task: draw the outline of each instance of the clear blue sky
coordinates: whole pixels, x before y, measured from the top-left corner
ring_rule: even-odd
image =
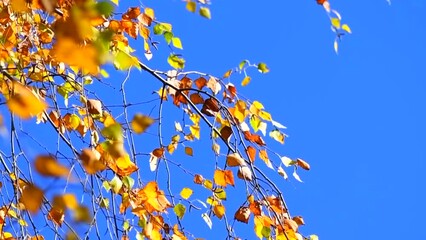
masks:
[[[343,22],[350,24],[353,34],[345,37],[340,44],[338,56],[333,49],[334,34],[330,31],[330,22],[324,10],[314,0],[298,1],[236,1],[212,0],[212,20],[207,20],[185,10],[185,3],[179,0],[142,0],[144,5],[153,8],[159,21],[173,23],[173,31],[183,42],[186,70],[198,70],[219,76],[245,59],[267,63],[271,71],[266,76],[251,70],[252,81],[246,88],[239,87],[240,93],[252,100],[260,100],[276,120],[287,126],[288,138],[285,145],[271,145],[277,152],[293,158],[300,157],[311,163],[311,171],[298,171],[305,183],[299,183],[290,176],[290,181],[286,182],[272,171],[265,170],[281,188],[293,215],[302,215],[307,225],[299,229],[304,235],[317,234],[322,240],[397,239],[422,239],[426,213],[425,199],[426,141],[426,80],[425,76],[426,36],[426,0],[395,1],[389,6],[387,0],[331,1],[332,7],[342,13]],[[160,84],[146,74],[135,70],[127,84],[129,102],[139,102],[153,99],[152,91],[159,88]],[[210,239],[224,239],[224,224],[213,217],[213,230],[209,230],[200,217],[201,212],[194,212],[194,216],[185,216],[183,222],[195,236]],[[190,166],[206,168],[214,164],[209,144],[194,143],[194,157],[190,158],[179,152],[174,159]],[[156,69],[169,70],[165,59],[169,51],[161,39],[160,49],[147,64]],[[141,152],[146,153],[159,146],[155,131],[136,139]],[[169,101],[164,115],[174,117],[171,122],[164,123],[165,135],[172,135],[173,120],[180,120],[182,115]],[[99,92],[95,86],[97,96],[104,97],[106,106],[121,102],[117,88]],[[144,156],[137,160],[143,180],[151,180],[154,175],[149,170],[148,157]],[[247,239],[255,239],[252,226],[236,223],[237,232]],[[131,112],[156,113],[156,103],[133,107]],[[107,82],[118,86],[126,74],[110,71],[111,77]],[[30,156],[45,151],[23,137]],[[172,182],[178,191],[192,181],[183,175]],[[241,201],[233,202],[235,195],[230,194],[228,200],[230,219]],[[53,132],[47,124],[30,130],[39,136],[47,131]],[[142,42],[130,41],[136,49],[136,55],[143,59]],[[126,7],[140,2],[122,0],[118,11],[124,12]],[[243,76],[234,75],[231,79],[238,87]],[[200,191],[198,198],[204,200],[207,194]],[[163,179],[164,169],[163,165],[158,178]],[[208,134],[204,131],[201,135],[208,139]],[[81,185],[69,187],[72,191]],[[58,183],[59,192],[64,186]],[[9,142],[3,138],[4,147]]]
[[[181,37],[184,45],[184,55],[187,60],[186,70],[198,69],[218,75],[235,66],[243,59],[266,62],[272,71],[268,75],[253,74],[253,81],[242,90],[245,96],[262,101],[275,118],[288,127],[287,133],[290,137],[280,151],[292,157],[302,157],[312,165],[311,171],[300,174],[305,183],[301,184],[294,180],[289,183],[280,183],[293,214],[303,215],[308,225],[300,229],[304,234],[315,233],[325,240],[394,239],[421,239],[426,211],[424,200],[426,145],[426,116],[425,112],[426,98],[425,58],[426,54],[426,2],[421,0],[403,1],[393,1],[390,7],[386,0],[331,1],[331,5],[341,13],[344,21],[351,26],[353,34],[344,38],[338,56],[334,53],[332,44],[334,39],[325,11],[313,1],[212,1],[212,20],[208,21],[185,11],[182,1],[145,1],[145,5],[155,8],[157,18],[173,23],[175,34]],[[164,60],[154,56],[153,63]],[[241,79],[234,77],[238,85]]]

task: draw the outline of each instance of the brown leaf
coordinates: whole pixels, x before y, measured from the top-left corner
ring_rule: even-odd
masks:
[[[79,157],[82,162],[83,166],[88,174],[94,174],[99,171],[104,170],[106,167],[104,163],[100,160],[101,156],[101,154],[96,150],[94,150],[86,148],[87,149],[83,149],[83,150]]]
[[[200,94],[196,93],[194,93],[190,95],[190,99],[192,103],[197,104],[202,104],[204,103],[204,99],[202,98]]]
[[[200,91],[205,85],[206,87],[207,81],[204,77],[203,77],[201,77],[195,80],[195,84]]]
[[[306,170],[310,170],[310,165],[305,161],[299,158],[296,159],[296,164],[302,168]]]
[[[185,154],[190,155],[188,156],[193,156],[193,149],[190,147],[185,147]]]
[[[245,223],[248,223],[250,216],[251,211],[250,210],[248,207],[240,207],[236,212],[234,216],[234,218],[238,221]]]
[[[249,207],[251,211],[254,215],[254,216],[258,216],[262,215],[261,206],[259,201],[255,201],[251,203],[250,203]]]
[[[302,216],[295,216],[292,218],[299,226],[301,225],[305,225],[304,220]]]
[[[229,141],[229,139],[233,132],[231,127],[228,126],[224,126],[220,131],[220,133],[221,137],[227,141]]]
[[[212,98],[208,98],[210,99],[206,99],[201,110],[201,112],[209,116],[214,116],[220,109],[219,105],[217,101],[218,100],[216,100]]]
[[[298,226],[298,224],[296,223],[297,222],[291,219],[284,219],[284,229],[286,230],[290,229],[294,231],[295,232],[297,232]]]
[[[157,148],[153,150],[152,153],[155,157],[159,158],[163,157],[164,153],[164,148]]]
[[[97,115],[102,114],[102,105],[101,101],[94,99],[89,99],[88,98],[87,103],[88,112],[91,114]]]
[[[194,183],[198,184],[202,184],[204,180],[203,176],[198,174],[195,174],[194,179]]]
[[[138,7],[132,7],[128,9],[127,12],[122,15],[122,18],[125,19],[136,19],[141,13],[140,8]]]

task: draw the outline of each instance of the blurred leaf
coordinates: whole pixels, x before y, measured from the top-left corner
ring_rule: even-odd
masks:
[[[46,103],[39,98],[36,94],[27,87],[17,82],[13,81],[11,85],[10,93],[9,98],[7,101],[7,105],[10,111],[23,119],[27,119],[38,114],[41,114],[47,107]]]
[[[188,1],[186,5],[186,9],[189,11],[194,13],[196,10],[196,2]]]
[[[352,33],[350,28],[347,24],[343,24],[341,27],[343,30],[349,33]]]
[[[248,76],[244,77],[244,78],[241,83],[242,86],[245,86],[249,84],[251,80],[252,79]]]
[[[203,7],[201,7],[199,11],[199,14],[203,17],[208,18],[206,19],[211,19],[211,14],[209,8]]]
[[[55,177],[67,177],[69,173],[69,172],[68,168],[62,165],[57,162],[56,158],[53,157],[48,155],[40,155],[35,159],[34,166],[35,168],[41,175]]]
[[[28,184],[23,190],[22,195],[20,199],[20,202],[26,207],[24,208],[33,214],[34,214],[38,212],[42,204],[43,200],[43,195],[44,197],[43,191],[36,186],[31,184]]]
[[[155,121],[155,120],[148,116],[143,115],[138,113],[139,114],[135,114],[131,123],[132,128],[135,133],[140,134],[146,131],[146,129],[152,125]]]

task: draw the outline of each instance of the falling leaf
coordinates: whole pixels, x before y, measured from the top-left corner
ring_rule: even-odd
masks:
[[[46,103],[39,98],[36,94],[27,87],[17,82],[13,81],[10,85],[11,85],[10,93],[10,97],[7,101],[7,105],[12,113],[13,113],[24,119],[27,119],[33,116],[35,116],[43,112],[47,107]]]
[[[219,204],[217,206],[216,204],[213,208],[213,213],[220,219],[222,219],[223,215],[224,217],[225,211],[225,207],[223,205]]]
[[[20,202],[26,207],[24,208],[34,214],[37,213],[41,206],[43,201],[43,191],[36,186],[31,184],[29,184],[23,189],[22,196],[21,195]]]
[[[138,113],[139,114],[135,114],[131,123],[132,128],[135,133],[140,134],[146,131],[146,129],[152,125],[155,121],[155,120],[148,116],[143,115]]]
[[[176,215],[179,219],[182,219],[186,211],[186,207],[182,204],[180,202],[178,205],[177,203],[173,209]]]
[[[68,168],[62,165],[57,162],[56,158],[53,157],[48,155],[41,155],[37,157],[36,158],[34,164],[35,168],[41,175],[55,177],[67,177],[69,173],[69,172]]]
[[[240,207],[236,212],[234,216],[234,220],[235,219],[240,222],[246,223],[247,224],[249,220],[251,211],[250,210],[248,207]]]
[[[212,229],[212,224],[213,224],[210,218],[207,213],[203,213],[201,216],[210,229]]]
[[[180,195],[183,199],[187,199],[192,195],[193,191],[192,189],[188,188],[183,188],[180,193]]]

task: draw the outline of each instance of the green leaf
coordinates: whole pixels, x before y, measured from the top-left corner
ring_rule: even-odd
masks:
[[[239,65],[239,70],[242,70],[247,63],[248,63],[247,60],[243,60]]]
[[[170,45],[170,41],[171,42],[173,37],[173,33],[171,32],[166,31],[163,35],[168,45],[169,43]]]
[[[168,60],[169,65],[176,69],[183,69],[185,64],[185,60],[177,55],[173,54],[171,54],[168,58],[167,62]]]
[[[108,2],[104,2],[98,2],[95,7],[98,13],[105,16],[105,17],[109,17],[113,12],[115,7],[110,3]]]
[[[268,73],[269,71],[269,69],[265,63],[259,63],[257,67],[260,72],[263,73]]]
[[[172,40],[172,43],[174,47],[181,49],[183,49],[182,44],[180,38],[176,37],[174,37],[170,40]]]
[[[123,183],[118,176],[114,176],[114,177],[109,183],[114,193],[119,193],[119,192],[122,187]]]
[[[226,200],[226,193],[224,189],[220,188],[216,189],[215,188],[214,195],[221,200]]]
[[[269,237],[271,233],[271,229],[268,227],[263,226],[261,231],[261,235],[265,238],[269,238]]]
[[[183,204],[179,203],[178,205],[177,203],[173,209],[176,215],[176,217],[177,215],[179,219],[182,219],[185,213],[186,209],[186,208]]]
[[[123,226],[122,226],[124,231],[126,231],[130,229],[130,225],[128,221],[126,221],[128,220],[124,221]]]
[[[199,14],[203,17],[208,18],[206,19],[211,19],[211,14],[209,9],[205,7],[201,7],[199,11]]]
[[[125,187],[129,189],[131,189],[134,185],[135,182],[134,179],[129,176],[124,176],[126,177],[123,177],[122,181]]]
[[[112,188],[111,187],[108,181],[104,180],[102,184],[105,190],[108,191]]]
[[[194,13],[196,10],[196,2],[188,1],[186,5],[186,9],[189,11]]]
[[[115,123],[101,130],[101,134],[106,138],[112,140],[121,140],[123,136],[122,135],[122,128],[120,124],[119,123]]]
[[[153,30],[154,34],[159,35],[159,34],[163,34],[165,32],[172,32],[172,25],[168,23],[158,23],[154,26]]]

